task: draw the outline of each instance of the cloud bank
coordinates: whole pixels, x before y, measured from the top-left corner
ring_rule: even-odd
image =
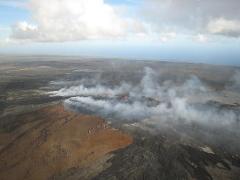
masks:
[[[193,36],[193,39],[199,42],[207,42],[207,35],[218,35],[230,37],[240,37],[240,16],[238,12],[240,8],[240,2],[235,0],[213,0],[209,1],[191,0],[150,0],[136,1],[134,8],[128,8],[129,4],[119,5],[113,5],[103,0],[40,0],[30,0],[27,6],[32,13],[32,22],[18,22],[12,28],[12,38],[19,40],[27,40],[45,42],[54,42],[104,39],[117,39],[121,38],[147,40],[157,40],[164,42],[175,39],[178,34]],[[124,11],[120,10],[124,7]]]
[[[29,39],[37,41],[75,41],[87,39],[116,38],[124,36],[128,33],[137,33],[142,31],[141,23],[136,20],[129,18],[121,17],[117,12],[115,8],[107,4],[102,0],[50,0],[52,1],[44,0],[30,0],[29,7],[32,13],[35,24],[24,22],[20,22],[16,24],[13,28],[13,32],[12,37],[16,39]]]
[[[207,27],[209,32],[213,34],[217,34],[224,35],[232,37],[239,37],[240,35],[240,21],[232,20],[227,20],[223,18],[220,18],[209,22],[208,26]]]
[[[213,0],[209,1],[193,0],[181,0],[183,1],[175,0],[149,0],[144,2],[144,5],[140,12],[145,15],[144,16],[146,20],[153,22],[153,24],[157,29],[162,28],[172,28],[178,30],[192,31],[196,33],[210,33],[228,36],[234,36],[239,35],[239,24],[240,16],[238,10],[240,7],[240,2],[235,0]]]

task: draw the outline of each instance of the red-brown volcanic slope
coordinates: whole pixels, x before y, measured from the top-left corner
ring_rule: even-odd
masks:
[[[28,180],[26,179],[42,180],[50,178],[71,168],[81,168],[90,166],[105,156],[110,152],[127,146],[132,143],[132,138],[129,136],[117,130],[111,128],[101,119],[93,116],[81,115],[65,110],[63,105],[53,105],[33,112],[18,116],[18,118],[24,118],[27,123],[11,133],[0,133],[0,144],[2,145],[0,151],[0,179],[3,180],[21,179]]]

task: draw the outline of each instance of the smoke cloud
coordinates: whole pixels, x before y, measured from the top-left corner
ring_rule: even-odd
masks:
[[[54,96],[58,96],[69,97],[65,100],[65,104],[81,111],[90,112],[105,118],[113,118],[131,121],[142,121],[146,119],[155,119],[154,121],[157,126],[156,117],[160,122],[167,121],[176,122],[180,121],[186,123],[197,123],[203,125],[218,127],[231,126],[238,123],[239,119],[239,115],[236,111],[229,109],[222,109],[217,106],[212,105],[208,102],[212,95],[212,93],[206,85],[204,85],[200,79],[194,76],[190,78],[180,85],[176,85],[176,83],[169,81],[158,82],[159,76],[150,68],[145,68],[145,74],[139,84],[134,86],[123,82],[120,86],[110,87],[99,84],[88,87],[83,84],[76,86],[61,89],[50,93]],[[207,101],[203,101],[201,97],[204,97]]]
[[[231,88],[236,90],[239,91],[240,89],[240,71],[236,71],[231,79],[231,84],[232,82]]]

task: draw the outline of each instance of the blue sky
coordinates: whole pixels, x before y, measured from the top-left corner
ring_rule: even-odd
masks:
[[[14,1],[0,0],[0,54],[39,54],[72,55],[98,57],[161,60],[178,61],[215,64],[221,64],[240,65],[240,16],[238,12],[233,12],[236,6],[240,8],[240,3],[233,0],[228,1],[224,0],[218,1],[214,0],[209,4],[204,3],[196,4],[196,0],[186,0],[187,4],[182,4],[175,0],[143,0],[139,1],[131,0],[108,0],[104,1],[100,0],[64,0],[60,2],[59,0],[46,0]]]

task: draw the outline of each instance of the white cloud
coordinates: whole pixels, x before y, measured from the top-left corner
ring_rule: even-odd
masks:
[[[132,8],[128,7],[128,4],[112,5],[103,0],[29,0],[27,7],[32,13],[32,22],[18,22],[12,29],[12,38],[16,40],[23,40],[55,42],[68,41],[76,41],[88,39],[118,39],[144,41],[154,41],[158,40],[162,42],[166,42],[176,38],[176,32],[188,38],[189,34],[194,41],[203,42],[208,42],[208,38],[211,34],[235,37],[240,36],[240,17],[236,12],[240,7],[240,1],[232,0],[227,1],[223,0],[202,1],[198,0],[184,0],[180,2],[179,0],[144,0],[140,2],[136,2]],[[3,2],[8,2],[4,0]]]
[[[235,37],[239,37],[240,35],[240,21],[233,20],[229,20],[222,18],[221,18],[214,20],[209,22],[209,23],[207,27],[208,31],[213,34],[218,34],[230,36]]]
[[[165,42],[175,39],[177,35],[176,34],[175,32],[168,32],[166,33],[161,33],[160,36],[160,41]]]
[[[161,30],[166,29],[180,33],[187,34],[205,34],[210,33],[207,30],[209,29],[211,33],[220,35],[236,37],[240,35],[239,30],[240,14],[238,13],[240,8],[240,0],[210,0],[212,1],[197,0],[143,0],[143,5],[141,6],[139,15],[146,21],[152,24],[155,29]],[[208,26],[210,27],[207,29],[205,28]],[[211,21],[216,20],[218,21]]]
[[[1,38],[0,36],[0,47],[4,47],[3,48],[19,43],[15,41],[8,37],[3,37]]]
[[[8,39],[0,39],[0,47],[3,47],[7,45],[8,43]]]
[[[12,37],[14,38],[21,39],[34,39],[38,38],[39,34],[39,30],[37,26],[35,25],[30,24],[24,21],[22,22],[20,22],[16,24],[13,28],[13,33]]]
[[[13,27],[13,33],[12,37],[16,39],[31,39],[37,41],[73,41],[87,39],[116,38],[120,37],[125,36],[129,33],[135,33],[144,29],[141,23],[136,20],[128,18],[121,17],[113,7],[101,0],[40,0],[31,0],[29,6],[33,14],[33,18],[37,25],[32,25],[26,22],[21,22]]]
[[[209,38],[205,35],[201,34],[196,34],[198,35],[194,36],[193,40],[197,42],[204,43],[208,42]]]
[[[10,40],[8,37],[9,33],[11,29],[7,27],[3,26],[0,25],[0,47],[3,47],[9,44]]]

